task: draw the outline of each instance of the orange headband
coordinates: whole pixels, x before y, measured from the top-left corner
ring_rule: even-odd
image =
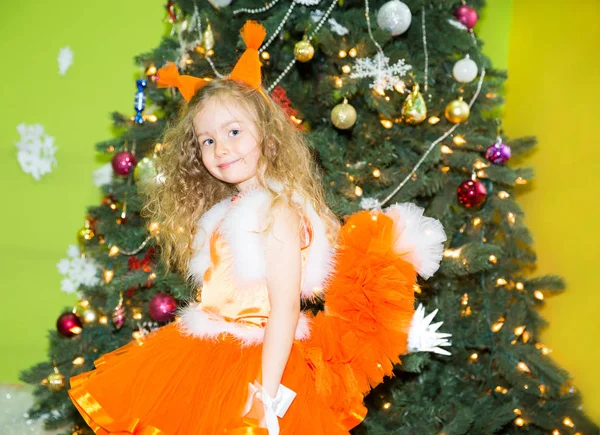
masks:
[[[230,75],[227,79],[241,81],[260,91],[264,95],[261,88],[261,64],[258,50],[266,36],[266,29],[260,24],[255,21],[247,20],[240,32],[243,40],[247,48],[238,61]],[[173,62],[167,62],[166,66],[161,67],[158,71],[157,87],[162,88],[173,86],[178,88],[181,94],[186,101],[190,100],[198,90],[208,83],[209,80],[199,78],[187,75],[180,75],[177,68]]]

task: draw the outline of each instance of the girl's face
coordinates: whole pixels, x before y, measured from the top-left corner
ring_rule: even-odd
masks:
[[[193,127],[200,146],[203,164],[212,175],[222,181],[236,185],[240,191],[256,186],[257,163],[261,152],[260,147],[258,130],[249,113],[245,110],[230,97],[224,98],[211,98],[193,118]]]

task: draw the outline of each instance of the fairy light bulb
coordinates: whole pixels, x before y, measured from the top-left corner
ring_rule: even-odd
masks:
[[[498,197],[501,199],[506,199],[510,197],[510,194],[505,191],[501,191],[498,193]]]
[[[522,290],[520,291],[524,290],[524,284],[521,282],[517,282],[515,285],[515,288],[516,286],[517,290]]]
[[[72,362],[73,365],[77,366],[81,366],[85,361],[84,357],[78,356]]]
[[[467,143],[466,139],[461,135],[456,135],[455,137],[454,135],[453,142],[457,145],[463,145]]]
[[[146,76],[147,75],[151,76],[156,74],[157,73],[157,69],[155,65],[153,64],[152,64],[147,68],[146,72]]]
[[[519,417],[515,419],[515,424],[520,427],[521,427],[525,425],[525,420],[521,417]]]
[[[508,219],[510,223],[514,224],[516,222],[516,218],[514,214],[515,213],[509,212],[507,215],[507,219]]]
[[[342,72],[346,74],[350,73],[351,72],[351,68],[348,64],[342,66]]]
[[[477,160],[473,165],[475,169],[480,170],[488,167],[489,166],[485,163],[479,160]]]
[[[344,58],[346,57],[348,53],[344,50],[340,50],[338,53],[339,58]]]
[[[531,372],[528,366],[523,362],[519,362],[517,366],[519,369],[520,370],[524,372],[529,373]]]
[[[400,80],[394,84],[394,89],[399,93],[404,93],[406,89],[406,85],[404,81]]]
[[[527,343],[529,341],[530,335],[528,331],[526,329],[521,336],[524,343]]]
[[[497,262],[497,257],[495,255],[491,254],[488,259],[489,262],[493,264],[496,264]]]
[[[522,335],[525,330],[525,326],[519,326],[514,329],[514,331],[515,335],[519,336]]]
[[[99,319],[99,323],[106,325],[108,323],[108,319],[107,316],[101,316]]]
[[[363,192],[362,188],[359,186],[355,186],[355,188],[354,192],[356,196],[362,196]]]
[[[563,421],[563,424],[568,427],[573,428],[575,426],[573,421],[568,417],[565,417]]]
[[[465,306],[468,305],[469,297],[467,293],[464,293],[461,299],[461,304]]]
[[[381,86],[377,86],[374,88],[374,92],[378,95],[381,96],[385,96],[385,91]]]
[[[445,173],[449,172],[450,168],[449,166],[444,166],[441,168],[441,172],[444,173]]]
[[[356,48],[352,48],[348,51],[348,55],[353,58],[355,58],[357,55],[358,54]]]
[[[120,253],[120,249],[117,246],[113,245],[110,249],[108,255],[112,257],[116,256]]]
[[[507,281],[503,278],[498,278],[496,282],[496,285],[499,286],[506,285],[507,283]]]
[[[393,124],[393,122],[387,119],[383,119],[379,121],[384,128],[388,129],[392,128]]]
[[[263,51],[261,54],[261,58],[264,60],[268,60],[270,59],[270,55],[267,51]]]
[[[526,180],[519,176],[515,181],[516,184],[522,185],[527,184],[527,180]]]
[[[446,145],[442,145],[442,147],[440,149],[441,152],[445,154],[452,154],[453,152],[453,150],[449,147]]]
[[[391,407],[391,403],[390,402],[386,402],[383,406],[383,409],[387,410],[388,409]]]
[[[335,80],[335,85],[337,88],[341,88],[343,85],[343,80],[339,77],[335,77],[334,82]]]
[[[478,361],[478,355],[475,351],[475,353],[472,353],[470,356],[471,361]]]
[[[434,125],[440,122],[440,118],[436,116],[431,116],[428,120],[429,124]]]
[[[561,435],[559,430],[558,429],[554,429],[552,433],[552,435]]]
[[[381,173],[379,169],[374,169],[372,173],[373,177],[375,178],[379,178],[381,175]]]
[[[503,394],[507,394],[508,391],[509,390],[504,387],[500,386],[496,386],[494,390],[496,392]]]
[[[460,249],[445,249],[443,255],[448,258],[457,258],[461,255],[460,254],[462,248],[458,248]]]
[[[534,297],[539,300],[541,301],[544,300],[544,295],[541,291],[537,290],[535,291],[534,292]]]
[[[491,330],[496,333],[497,332],[499,332],[502,328],[504,324],[504,319],[502,318],[492,325]]]
[[[545,385],[541,384],[538,388],[539,388],[541,394],[544,394],[546,392],[546,388]]]

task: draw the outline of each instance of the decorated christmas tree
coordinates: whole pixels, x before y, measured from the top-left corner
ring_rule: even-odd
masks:
[[[443,223],[448,239],[441,268],[432,279],[415,284],[416,297],[429,311],[439,308],[445,331],[453,333],[451,357],[420,353],[404,356],[394,375],[365,398],[370,412],[352,433],[486,434],[495,433],[593,434],[599,431],[580,408],[581,399],[567,374],[548,357],[549,350],[539,340],[540,329],[547,325],[537,310],[547,296],[565,288],[559,276],[536,276],[532,239],[515,196],[533,177],[533,169],[512,166],[509,159],[535,147],[535,138],[508,138],[503,132],[500,114],[506,72],[495,69],[481,50],[481,42],[473,30],[484,1],[396,0],[314,0],[274,1],[258,6],[250,0],[179,1],[166,3],[165,19],[171,29],[158,48],[135,59],[147,73],[136,82],[135,113],[112,114],[120,135],[95,145],[98,152],[112,156],[111,175],[102,186],[103,201],[89,208],[78,242],[69,254],[85,279],[78,284],[79,302],[59,315],[56,331],[50,331],[49,359],[21,372],[21,380],[38,386],[31,417],[45,416],[48,428],[65,428],[64,434],[92,434],[67,396],[68,377],[93,369],[96,358],[135,339],[142,345],[147,332],[174,320],[175,308],[198,296],[198,289],[187,286],[179,270],[167,270],[159,259],[161,227],[143,216],[144,193],[161,181],[160,160],[163,131],[183,103],[178,91],[157,87],[157,70],[171,60],[182,74],[204,77],[222,77],[244,48],[238,33],[245,20],[254,18],[267,28],[267,38],[259,49],[266,88],[288,113],[291,121],[307,134],[328,192],[328,204],[340,218],[358,210],[384,207],[394,202],[414,202]]]

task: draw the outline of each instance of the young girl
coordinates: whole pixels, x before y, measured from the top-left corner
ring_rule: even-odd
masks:
[[[413,289],[417,273],[426,279],[438,269],[446,236],[438,220],[422,216],[423,210],[413,204],[396,204],[385,210],[355,213],[341,226],[324,202],[322,188],[304,138],[282,110],[261,87],[258,50],[265,35],[264,27],[248,21],[241,32],[247,48],[228,78],[209,81],[180,75],[172,63],[160,69],[158,86],[177,86],[187,101],[176,123],[167,130],[160,168],[166,179],[145,205],[150,217],[161,224],[161,244],[164,263],[181,270],[201,291],[201,298],[179,309],[176,320],[150,333],[141,346],[134,341],[95,360],[96,369],[71,378],[70,398],[96,434],[192,435],[203,434],[345,434],[365,418],[364,394],[392,373],[393,366],[406,351],[431,351],[444,354],[449,335],[436,333],[441,323],[430,325],[435,312],[426,317],[421,307],[415,311]],[[315,316],[301,311],[301,300],[324,298],[326,308]]]

